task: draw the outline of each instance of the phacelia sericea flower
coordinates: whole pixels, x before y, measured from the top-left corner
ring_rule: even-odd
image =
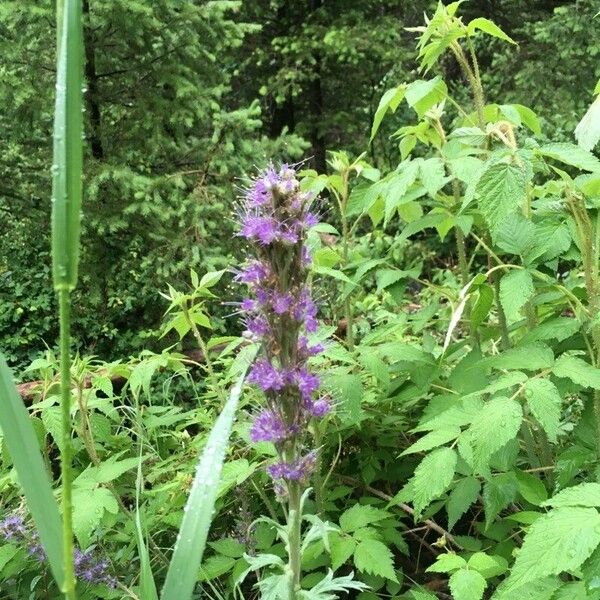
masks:
[[[249,294],[241,303],[247,336],[260,343],[261,351],[250,372],[247,380],[262,390],[266,399],[266,407],[255,418],[250,434],[252,442],[273,442],[278,452],[278,460],[266,469],[278,488],[287,483],[307,481],[316,465],[316,452],[308,447],[308,425],[312,419],[322,419],[332,410],[328,397],[319,394],[320,378],[310,369],[309,360],[324,349],[321,344],[311,344],[307,336],[317,331],[317,307],[312,298],[307,275],[311,262],[310,253],[305,243],[308,230],[319,221],[312,208],[314,196],[302,190],[295,169],[285,164],[278,169],[271,165],[257,176],[245,193],[241,207],[239,236],[247,240],[251,253],[235,279],[249,287]]]
[[[0,521],[0,537],[7,542],[25,547],[28,555],[40,563],[46,562],[47,557],[36,531],[26,522],[21,514],[17,512],[8,515]],[[76,579],[84,583],[97,585],[101,584],[113,588],[117,587],[117,580],[110,572],[110,566],[109,561],[101,557],[95,549],[89,549],[85,551],[75,548],[74,553],[74,569]]]

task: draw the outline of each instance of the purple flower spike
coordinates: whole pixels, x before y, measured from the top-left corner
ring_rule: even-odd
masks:
[[[264,359],[256,362],[253,367],[248,377],[248,382],[257,384],[263,391],[267,391],[271,390],[276,391],[282,390],[285,385],[286,379],[285,373],[276,369],[268,360]]]
[[[250,438],[254,443],[261,442],[279,442],[287,438],[290,434],[290,430],[283,421],[280,416],[269,410],[263,410],[256,418],[250,432]]]

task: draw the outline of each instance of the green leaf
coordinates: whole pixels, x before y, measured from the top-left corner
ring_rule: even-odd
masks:
[[[65,0],[60,41],[58,50],[54,128],[53,165],[52,241],[53,277],[55,289],[72,289],[76,286],[79,255],[80,214],[82,193],[83,129],[82,107],[83,47],[82,12],[80,0]]]
[[[453,596],[454,600],[481,600],[485,589],[487,587],[487,583],[483,576],[478,571],[463,569],[454,573],[449,580],[449,586]]]
[[[476,185],[476,191],[479,195],[479,207],[490,229],[495,232],[507,216],[519,210],[526,200],[527,192],[527,178],[525,168],[520,165],[505,163],[498,163],[489,167],[484,171]]]
[[[474,477],[466,477],[457,483],[450,495],[446,508],[448,515],[448,529],[451,530],[458,521],[466,512],[473,503],[477,501],[481,487],[479,480]]]
[[[346,593],[352,590],[362,591],[368,588],[364,583],[353,580],[353,574],[340,577],[333,577],[333,573],[330,569],[326,576],[310,590],[303,590],[299,592],[299,600],[336,600],[340,597],[339,593]]]
[[[77,477],[77,479],[73,482],[75,486],[83,488],[93,488],[102,483],[107,483],[113,481],[126,472],[138,466],[139,459],[134,457],[118,461],[117,456],[113,456],[96,466],[89,467]]]
[[[467,26],[467,31],[470,36],[474,34],[476,30],[480,30],[487,34],[498,38],[513,44],[517,43],[511,38],[499,27],[495,23],[488,19],[480,17],[481,18],[476,18],[470,21]]]
[[[495,594],[493,595],[492,600],[550,600],[554,600],[554,593],[558,587],[562,584],[561,580],[556,577],[549,577],[527,583],[515,589],[506,587],[507,579],[499,586]]]
[[[544,145],[536,151],[541,155],[548,157],[583,170],[594,172],[600,171],[600,161],[590,152],[574,144],[563,142],[557,142]]]
[[[352,537],[333,533],[330,536],[331,562],[332,569],[335,571],[347,562],[354,552],[356,546],[356,542]]]
[[[392,553],[386,545],[379,541],[372,539],[366,539],[359,542],[354,552],[354,562],[357,568],[362,572],[386,578],[398,583],[397,577],[394,570],[393,557]]]
[[[405,94],[407,102],[417,113],[421,119],[428,110],[446,98],[448,90],[444,81],[440,77],[436,77],[430,80],[418,80],[413,82],[407,86]]]
[[[562,401],[559,393],[555,385],[548,379],[534,378],[528,380],[525,385],[525,394],[528,405],[533,415],[547,434],[548,438],[551,442],[556,442],[559,428]]]
[[[505,351],[496,356],[486,358],[482,360],[480,364],[489,365],[495,368],[500,369],[540,370],[552,367],[554,360],[553,352],[548,346],[542,343],[534,343],[515,347]]]
[[[592,482],[588,482],[564,489],[551,498],[543,502],[543,506],[562,507],[571,507],[575,506],[590,507],[600,507],[600,483]]]
[[[423,509],[429,505],[432,500],[440,496],[450,485],[453,479],[457,460],[457,454],[453,449],[447,448],[440,448],[435,450],[425,457],[417,467],[413,476],[410,482],[412,488],[413,504],[416,511],[420,513]]]
[[[596,145],[600,139],[600,95],[592,103],[584,116],[578,124],[574,132],[579,146],[586,151],[591,151]]]
[[[451,428],[437,430],[430,432],[402,452],[400,456],[419,452],[423,452],[439,446],[457,438],[461,432],[460,428],[456,427],[449,427]]]
[[[490,556],[482,552],[477,552],[469,558],[468,567],[477,571],[486,579],[495,577],[505,572],[508,568],[508,562],[501,556],[496,555]]]
[[[547,491],[543,483],[536,476],[521,471],[517,471],[516,474],[519,492],[525,500],[537,506],[542,505],[548,496]]]
[[[426,569],[426,572],[450,573],[456,570],[464,568],[467,564],[466,560],[460,556],[452,552],[446,552],[438,555],[435,562]]]
[[[535,292],[532,275],[529,271],[522,269],[518,270],[512,270],[501,278],[500,283],[500,300],[510,323],[522,319],[521,310],[532,297]]]
[[[374,117],[370,138],[371,142],[376,134],[384,117],[388,111],[395,112],[398,106],[404,97],[406,88],[406,84],[402,84],[385,92],[380,101]]]
[[[229,398],[211,431],[199,461],[186,506],[178,537],[168,569],[161,595],[161,600],[189,600],[192,596],[213,516],[215,502],[219,490],[221,473],[230,435],[246,372],[245,369],[232,389]]]
[[[111,491],[106,488],[101,487],[93,489],[79,488],[73,488],[73,510],[72,514],[73,524],[73,531],[81,547],[85,548],[89,545],[93,531],[100,525],[106,511],[115,514],[118,512],[118,503]]]
[[[466,433],[466,438],[473,450],[473,467],[476,472],[487,473],[489,468],[489,462],[493,454],[516,436],[520,428],[523,416],[521,406],[517,401],[503,397],[497,397],[487,402],[482,410],[477,416]]]
[[[600,542],[600,514],[594,508],[572,507],[563,507],[553,510],[539,519],[529,528],[508,579],[506,591],[515,589],[524,584],[551,575],[557,575],[565,571],[575,570],[589,557]]]
[[[553,374],[560,378],[567,378],[575,383],[584,387],[589,387],[600,390],[600,370],[580,358],[569,355],[561,355],[556,361],[552,370]]]
[[[386,511],[367,504],[356,504],[341,515],[339,521],[342,531],[347,533],[355,531],[367,525],[381,521],[390,517],[390,513]]]
[[[490,526],[500,512],[515,500],[518,488],[516,477],[513,471],[492,476],[484,485],[483,495],[484,507],[486,519],[486,527]]]
[[[64,578],[64,570],[62,544],[62,526],[58,508],[30,417],[14,384],[10,370],[3,356],[0,353],[0,424],[6,445],[14,465],[41,542],[46,552],[52,573],[57,582],[62,585]]]

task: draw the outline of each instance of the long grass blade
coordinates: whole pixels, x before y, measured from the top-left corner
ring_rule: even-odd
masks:
[[[54,285],[56,289],[72,289],[76,285],[79,253],[79,239],[82,186],[82,151],[83,146],[82,91],[83,49],[82,18],[81,0],[65,0],[59,20],[62,25],[61,39],[58,49],[55,116],[54,117],[54,160],[52,169],[53,179],[52,238],[53,272]]]
[[[195,476],[186,506],[180,530],[161,595],[161,600],[189,600],[192,596],[198,576],[204,550],[213,515],[223,465],[245,375],[244,371],[233,388],[228,399],[211,432],[198,464]]]
[[[53,494],[49,476],[46,470],[36,435],[27,410],[14,384],[11,372],[4,358],[0,354],[0,426],[3,432],[5,441],[23,489],[29,510],[35,523],[40,540],[45,550],[52,573],[61,586],[64,578],[62,541],[61,538],[61,521],[57,502]]]

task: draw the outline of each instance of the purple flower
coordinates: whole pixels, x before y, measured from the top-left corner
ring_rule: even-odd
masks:
[[[281,315],[289,311],[293,303],[293,298],[289,292],[282,293],[278,291],[274,292],[271,304],[274,312],[279,315]]]
[[[295,374],[295,381],[304,399],[310,398],[315,391],[320,387],[320,380],[318,376],[309,372],[307,369],[299,369]]]
[[[241,305],[241,310],[245,312],[251,312],[256,309],[255,308],[256,304],[254,299],[246,298],[242,300]]]
[[[314,417],[321,418],[327,415],[331,410],[331,405],[327,397],[322,397],[314,401],[306,402],[306,407],[309,413]]]
[[[310,476],[316,464],[316,452],[313,451],[302,457],[290,463],[284,462],[279,462],[267,467],[267,471],[273,480],[283,479],[289,481],[304,481]]]
[[[278,442],[287,438],[290,433],[290,428],[286,426],[281,417],[277,414],[270,410],[263,410],[255,419],[250,432],[250,439],[255,443],[264,441],[269,442]]]
[[[254,239],[258,241],[263,245],[268,245],[275,241],[280,237],[280,233],[278,223],[273,217],[265,216],[260,216],[246,215],[240,234],[243,238]]]
[[[267,278],[269,274],[269,268],[263,263],[259,261],[251,261],[240,271],[236,277],[236,280],[248,284],[259,284]]]
[[[77,547],[74,552],[74,563],[75,575],[78,580],[88,583],[95,584],[104,584],[114,588],[117,583],[116,579],[109,574],[109,564],[107,560],[100,559],[91,549],[83,552]]]
[[[266,359],[262,359],[257,361],[256,361],[248,377],[248,381],[257,385],[264,391],[274,390],[275,391],[281,390],[286,384],[286,373],[278,370]]]
[[[250,333],[252,336],[259,337],[263,337],[269,334],[270,330],[269,324],[266,318],[262,314],[252,318],[248,318],[246,321],[246,331]]]
[[[0,535],[2,535],[6,541],[12,542],[13,541],[19,541],[23,539],[27,532],[24,521],[21,515],[17,514],[13,514],[8,516],[0,522]]]

